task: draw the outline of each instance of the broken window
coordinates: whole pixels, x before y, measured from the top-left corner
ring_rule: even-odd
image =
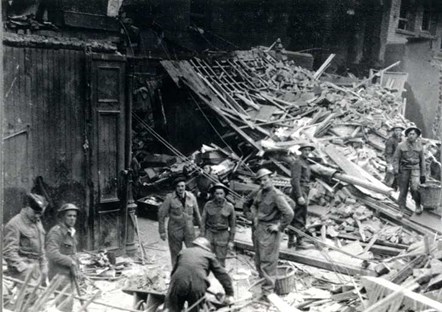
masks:
[[[398,29],[413,31],[413,24],[412,26],[413,18],[413,9],[410,0],[402,0],[400,9],[399,18]]]

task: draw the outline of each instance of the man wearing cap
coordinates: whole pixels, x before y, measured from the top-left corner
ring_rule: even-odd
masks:
[[[70,285],[68,291],[71,293],[75,286],[73,285],[74,279],[78,279],[79,270],[78,259],[76,258],[77,244],[75,225],[79,210],[77,206],[71,203],[63,204],[58,211],[59,223],[53,227],[49,232],[46,239],[46,252],[49,262],[49,278],[51,279],[57,274],[63,275],[64,279],[60,285],[59,290],[63,289],[66,285]],[[66,298],[62,298],[56,303],[59,310],[69,312],[73,310],[73,301],[71,297],[61,308],[59,304]]]
[[[165,302],[166,307],[169,312],[182,312],[186,300],[189,308],[195,305],[189,312],[197,312],[202,305],[205,294],[210,285],[208,277],[211,271],[224,288],[225,296],[224,304],[232,304],[233,300],[234,291],[231,278],[226,271],[220,264],[215,255],[210,248],[210,243],[205,237],[198,237],[193,242],[193,247],[182,250],[178,255],[176,263],[173,268],[169,287]]]
[[[28,273],[32,271],[31,280],[37,280],[40,275],[44,282],[48,274],[48,265],[44,247],[45,231],[41,223],[40,218],[47,206],[47,202],[44,197],[33,193],[27,193],[26,198],[25,207],[21,209],[20,213],[12,218],[6,225],[4,229],[4,236],[3,255],[8,267],[8,275],[19,279],[24,280]]]
[[[385,184],[397,190],[397,182],[394,175],[393,170],[393,157],[398,145],[402,139],[402,132],[404,129],[401,125],[396,125],[391,128],[392,134],[388,139],[385,144],[385,150],[384,154],[387,165],[386,174],[384,180]]]
[[[225,267],[225,263],[228,247],[232,250],[234,241],[236,222],[236,216],[233,205],[226,200],[226,196],[228,191],[227,187],[220,183],[217,183],[210,189],[213,199],[207,202],[203,211],[202,218],[201,235],[207,238],[211,244],[211,248],[214,252],[223,267]]]
[[[302,231],[306,231],[306,223],[308,203],[308,197],[310,189],[311,170],[308,161],[309,154],[314,150],[314,146],[309,144],[302,144],[298,149],[302,154],[293,162],[291,168],[291,182],[292,188],[291,197],[296,203],[296,207],[292,225],[296,228]],[[290,231],[289,236],[288,247],[290,248],[295,246],[294,239],[295,233]],[[302,237],[297,235],[296,244],[297,247],[306,247]]]
[[[260,189],[255,198],[251,208],[256,228],[255,233],[255,261],[259,275],[264,279],[262,286],[262,296],[270,295],[274,290],[277,272],[277,264],[279,257],[281,234],[293,218],[293,211],[287,202],[283,193],[274,187],[271,176],[272,172],[264,168],[257,171],[256,179],[260,182]]]
[[[186,247],[189,247],[195,237],[194,220],[200,228],[201,226],[201,217],[196,198],[192,193],[185,190],[186,186],[184,177],[180,177],[175,180],[175,191],[167,195],[165,200],[158,211],[159,229],[159,233],[162,240],[166,240],[167,236],[171,255],[172,266],[174,265],[178,254],[181,251],[183,242],[185,243]],[[169,218],[167,231],[167,235],[166,237],[165,222],[166,217]]]
[[[395,175],[397,175],[399,190],[399,207],[402,213],[404,213],[406,206],[406,200],[409,187],[416,206],[415,212],[418,214],[422,213],[421,200],[419,190],[420,184],[424,184],[426,180],[424,152],[421,142],[417,141],[417,139],[421,134],[421,129],[414,127],[408,127],[405,131],[406,140],[398,145],[393,158],[393,171]]]

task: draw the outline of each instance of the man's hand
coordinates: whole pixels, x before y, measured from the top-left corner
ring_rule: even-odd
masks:
[[[18,263],[15,267],[17,271],[21,273],[22,272],[29,268],[29,264],[28,264],[24,262],[19,262],[21,263]]]
[[[72,277],[77,278],[79,277],[79,272],[77,267],[77,263],[74,261],[72,261],[70,268],[71,273]]]
[[[393,173],[394,170],[393,165],[388,165],[387,168],[387,172],[389,173]]]
[[[421,184],[425,184],[426,180],[426,177],[425,176],[421,176],[420,178],[420,182]]]
[[[41,271],[42,279],[43,281],[47,280],[48,276],[48,266],[47,264],[43,264],[41,267]]]
[[[303,198],[305,197],[299,197],[298,200],[298,204],[303,205],[307,204],[306,203],[305,199]]]
[[[200,197],[201,196],[201,192],[199,190],[197,193],[197,197]]]
[[[228,244],[228,248],[229,250],[233,250],[234,248],[234,243],[233,242],[229,242]]]
[[[272,224],[268,226],[267,231],[270,233],[278,232],[279,230],[279,225],[277,224]]]
[[[166,234],[167,233],[162,233],[161,232],[160,237],[163,241],[165,241],[167,237]]]
[[[226,296],[224,300],[224,304],[228,305],[232,305],[234,301],[233,297],[231,296]]]

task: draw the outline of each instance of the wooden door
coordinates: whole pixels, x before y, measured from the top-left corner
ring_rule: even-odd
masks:
[[[117,183],[119,172],[124,169],[126,150],[126,113],[125,96],[126,58],[112,55],[92,55],[89,59],[91,81],[90,82],[90,99],[91,105],[90,109],[91,119],[90,128],[91,152],[91,157],[90,161],[92,189],[93,213],[93,248],[98,249],[105,248],[109,250],[124,248],[125,214],[126,207],[119,195]]]

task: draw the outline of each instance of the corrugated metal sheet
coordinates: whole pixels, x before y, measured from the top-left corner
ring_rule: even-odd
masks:
[[[5,143],[5,206],[4,217],[6,222],[21,209],[22,193],[28,191],[33,185],[33,180],[38,176],[42,176],[44,181],[52,187],[74,183],[85,185],[83,148],[85,123],[84,110],[86,106],[85,99],[85,59],[84,52],[64,49],[57,50],[38,48],[21,48],[4,46],[4,70],[6,131],[2,137],[9,136]],[[24,129],[29,131],[10,137]]]

